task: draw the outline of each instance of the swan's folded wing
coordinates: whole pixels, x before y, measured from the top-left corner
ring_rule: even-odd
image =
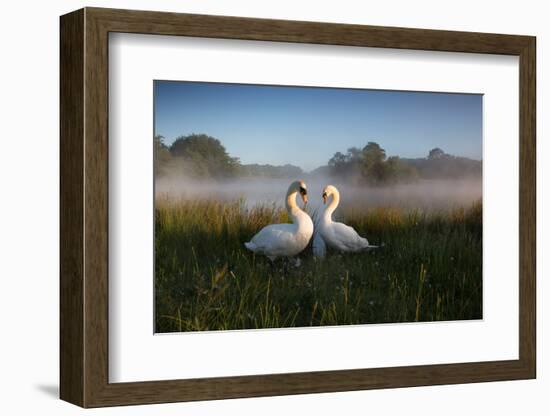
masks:
[[[365,248],[369,246],[369,244],[366,238],[362,237],[356,232],[354,228],[345,224],[341,223],[333,223],[333,234],[334,238],[342,251],[357,251]]]
[[[251,241],[257,248],[256,252],[275,255],[285,255],[288,250],[295,242],[294,232],[296,227],[292,224],[273,224],[265,227],[253,237]]]

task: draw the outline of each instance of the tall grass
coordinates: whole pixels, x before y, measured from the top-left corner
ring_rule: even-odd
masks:
[[[482,315],[482,209],[480,201],[467,208],[459,208],[443,211],[428,211],[379,208],[369,210],[347,209],[342,219],[375,244],[385,244],[382,248],[370,252],[354,254],[330,253],[323,261],[315,260],[309,247],[300,255],[301,265],[297,267],[281,258],[273,264],[263,256],[256,256],[242,246],[262,227],[271,223],[288,222],[286,211],[274,206],[258,205],[248,209],[243,199],[230,202],[210,200],[192,201],[162,197],[156,200],[155,237],[155,295],[156,332],[165,332],[286,327],[445,320],[479,319]]]

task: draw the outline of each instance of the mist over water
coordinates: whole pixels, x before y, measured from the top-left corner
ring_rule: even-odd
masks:
[[[309,207],[315,209],[323,205],[321,196],[324,186],[331,184],[339,189],[341,195],[340,208],[366,209],[380,207],[391,207],[430,210],[450,209],[463,206],[468,207],[482,197],[482,178],[456,179],[421,180],[412,183],[376,187],[351,185],[333,178],[304,176],[303,178],[307,185],[309,200]],[[212,199],[226,201],[243,199],[248,208],[258,204],[284,206],[284,199],[291,179],[261,178],[243,178],[225,181],[199,180],[182,177],[162,177],[155,180],[155,194],[156,198],[165,196],[189,200],[196,199]]]

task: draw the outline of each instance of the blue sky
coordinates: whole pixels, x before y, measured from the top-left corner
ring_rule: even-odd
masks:
[[[425,157],[430,149],[438,147],[451,154],[482,160],[482,95],[323,88],[313,88],[170,81],[154,81],[155,133],[165,137],[165,143],[169,145],[179,136],[195,133],[204,133],[219,139],[232,157],[239,157],[242,163],[254,163],[280,165],[288,163],[299,166],[308,171],[325,164],[338,151],[344,152],[351,146],[362,148],[370,141],[378,142],[386,151],[388,156]]]

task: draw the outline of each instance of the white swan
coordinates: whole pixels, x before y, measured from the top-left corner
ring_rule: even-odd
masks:
[[[297,194],[300,194],[305,204],[307,204],[307,191],[306,184],[302,181],[295,181],[289,186],[286,196],[286,209],[293,222],[292,224],[275,224],[269,225],[261,229],[250,241],[245,243],[245,247],[249,250],[257,254],[263,254],[273,261],[278,257],[291,257],[297,255],[306,248],[313,234],[313,222],[308,214],[298,207],[296,200]]]
[[[332,196],[332,200],[316,223],[316,233],[313,244],[314,254],[318,257],[324,257],[326,250],[325,244],[332,248],[342,252],[356,252],[378,248],[378,246],[370,245],[367,239],[361,236],[351,227],[345,224],[332,221],[332,215],[340,202],[340,194],[336,187],[332,185],[328,185],[324,190],[322,195],[324,204],[326,204],[328,198]]]

